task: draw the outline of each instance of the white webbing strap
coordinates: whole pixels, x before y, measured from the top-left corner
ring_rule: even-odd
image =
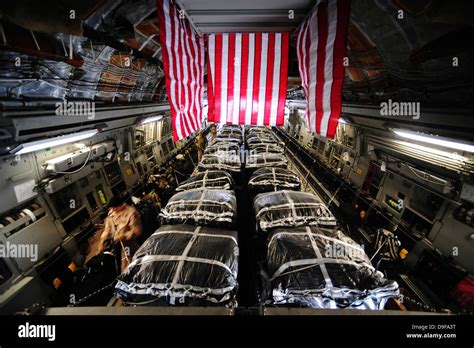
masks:
[[[268,177],[268,173],[265,173],[257,175],[252,175],[251,179],[249,180],[249,184],[259,184],[261,185],[278,183],[279,185],[283,185],[286,187],[294,187],[300,184],[299,178],[293,175],[284,173],[278,173],[278,179],[276,176],[276,170],[280,168],[272,167],[273,177],[273,183]]]
[[[278,185],[277,179],[276,178],[275,167],[270,168],[272,169],[273,182],[272,185],[274,185],[274,191],[277,191],[278,189],[279,188],[275,185]]]
[[[201,195],[199,199],[198,203],[196,207],[196,211],[199,211],[201,206],[202,206],[204,199],[204,195],[205,197],[206,190],[202,190],[201,193]]]
[[[326,208],[324,204],[325,203],[315,202],[296,202],[292,201],[292,205],[295,207],[308,208],[313,207],[316,209]],[[265,206],[259,210],[259,214],[261,215],[263,213],[267,211],[272,211],[286,208],[291,207],[290,203],[285,203],[280,204]],[[282,191],[277,191],[274,193],[279,193]],[[318,211],[318,213],[320,213],[321,214],[322,213]]]
[[[203,177],[203,186],[201,187],[206,188],[206,183],[208,175],[208,172],[210,171],[206,170]]]
[[[298,192],[291,191],[294,193],[299,195],[300,196],[306,196],[309,198],[311,198],[321,204],[322,203],[321,199],[316,196],[312,193],[300,191]],[[258,198],[256,198],[256,201],[258,201],[264,198],[269,197],[276,195],[280,195],[282,193],[278,192],[266,192],[268,193],[264,193],[260,194]],[[310,204],[305,202],[303,203],[300,204]]]
[[[314,237],[331,241],[336,244],[342,245],[345,247],[351,248],[357,251],[362,255],[362,254],[366,252],[359,246],[350,244],[339,239],[334,238],[330,237],[320,234],[316,234],[312,232],[309,232],[313,235],[313,239]],[[271,244],[275,238],[277,238],[281,235],[301,236],[306,234],[308,232],[287,232],[284,231],[273,234],[268,244]]]
[[[212,188],[225,189],[229,189],[230,187],[230,181],[227,177],[223,177],[211,178],[207,177],[205,181],[208,185],[213,184],[216,186],[210,186]],[[203,179],[200,179],[186,184],[182,184],[177,188],[181,190],[181,192],[184,191],[193,189],[195,190],[204,188],[208,188],[209,186],[202,186],[204,185],[199,186],[200,182],[204,183]]]
[[[203,168],[209,170],[215,169],[216,170],[221,170],[240,171],[240,158],[238,155],[228,156],[220,156],[214,154],[210,155],[205,155],[201,161],[199,165]]]
[[[221,288],[206,288],[185,284],[187,285],[178,284],[177,283],[173,289],[169,289],[169,284],[155,283],[147,283],[143,284],[137,283],[128,283],[118,280],[116,287],[133,294],[144,294],[148,295],[152,293],[159,296],[162,294],[173,294],[177,297],[189,296],[196,297],[205,297],[209,294],[216,295],[225,295],[223,299],[227,299],[230,297],[227,293],[235,289],[235,286],[229,286]],[[222,299],[220,300],[208,298],[209,301],[216,302],[222,302]],[[133,302],[137,304],[139,303]]]
[[[227,238],[233,240],[235,244],[238,244],[236,238],[235,238],[232,236],[220,234],[216,234],[204,233],[202,232],[198,235],[203,236],[210,237]],[[194,234],[194,232],[186,231],[176,231],[172,230],[174,231],[158,231],[152,234],[152,236],[156,236],[164,234]]]
[[[292,211],[293,216],[295,219],[298,215],[296,211],[295,205],[293,200],[290,197],[287,191],[282,191],[282,192],[288,201],[288,203]]]
[[[224,201],[219,201],[208,199],[204,199],[204,197],[200,197],[199,199],[176,199],[170,200],[169,204],[163,209],[162,213],[170,214],[174,211],[167,211],[172,209],[176,206],[189,205],[195,204],[198,206],[193,210],[197,210],[201,205],[205,203],[211,206],[225,206],[231,209],[233,208],[232,204],[228,202]],[[195,190],[190,190],[186,192],[190,193],[194,193],[198,191],[202,191],[200,188]],[[170,209],[167,209],[169,205]]]
[[[310,227],[307,226],[305,229],[306,229],[307,235],[310,240],[313,249],[315,253],[317,258],[322,259],[323,257],[313,237]],[[325,287],[328,288],[332,288],[333,286],[332,282],[329,275],[325,264],[321,262],[320,267],[321,271],[325,281]]]
[[[221,221],[232,222],[234,217],[234,211],[218,212],[213,213],[209,211],[204,210],[200,211],[192,210],[187,211],[177,211],[170,213],[161,213],[160,216],[166,219],[176,219],[181,220],[186,219],[192,219],[195,221],[202,219],[211,219],[214,221]]]
[[[298,260],[290,261],[281,265],[272,277],[272,281],[273,280],[280,276],[284,275],[284,272],[289,268],[297,266],[305,266],[309,265],[314,266],[319,265],[323,263],[344,264],[351,265],[358,267],[366,267],[371,270],[374,270],[373,266],[364,262],[363,263],[359,263],[352,261],[348,260],[344,260],[329,258],[314,258],[312,259],[302,259]],[[297,272],[297,270],[291,272]]]
[[[173,286],[177,283],[178,279],[184,265],[185,259],[187,256],[194,243],[201,228],[201,226],[197,226],[195,229],[193,234],[191,238],[182,253],[181,258],[177,266],[175,274],[172,281],[172,286]]]
[[[231,274],[235,275],[229,267],[225,264],[219,261],[204,258],[184,256],[180,255],[146,255],[142,257],[135,260],[131,263],[129,267],[130,267],[149,262],[160,262],[179,261],[183,261],[200,263],[204,263],[219,266],[223,268]]]

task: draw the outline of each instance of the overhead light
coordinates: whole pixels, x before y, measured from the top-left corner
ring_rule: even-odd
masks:
[[[396,140],[397,144],[400,144],[407,147],[427,153],[432,154],[443,157],[458,161],[465,161],[468,159],[467,158],[461,155],[454,153],[442,150],[437,149],[435,148],[417,144],[410,142],[400,140]]]
[[[413,140],[431,144],[463,151],[470,152],[474,152],[474,145],[470,145],[465,143],[448,140],[444,140],[443,138],[438,138],[437,136],[423,135],[416,133],[407,131],[399,130],[393,130],[394,133],[401,137],[406,138]]]
[[[97,129],[82,132],[74,133],[56,137],[34,141],[26,143],[21,144],[12,150],[11,149],[10,153],[18,155],[24,154],[44,149],[78,141],[86,139],[91,137],[98,133]]]
[[[162,115],[158,115],[158,116],[149,117],[144,119],[140,121],[141,126],[142,125],[157,121],[161,120],[163,117]]]
[[[338,123],[342,124],[346,124],[349,122],[347,120],[341,117],[338,119]]]

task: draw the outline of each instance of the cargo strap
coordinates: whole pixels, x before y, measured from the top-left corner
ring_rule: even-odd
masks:
[[[203,232],[199,233],[199,236],[213,237],[226,238],[233,240],[235,244],[238,244],[236,238],[233,237],[228,235],[219,234],[201,233]],[[152,236],[157,236],[163,234],[194,234],[194,232],[186,231],[160,231],[153,233]]]
[[[196,239],[201,228],[201,226],[197,226],[194,231],[192,236],[182,253],[181,257],[177,266],[175,274],[172,281],[172,286],[173,286],[177,283],[180,274],[184,265],[185,259],[186,258]]]
[[[315,253],[317,258],[322,259],[323,257],[317,245],[311,232],[311,231],[310,227],[305,227],[307,234],[307,235],[311,242],[312,247]],[[325,287],[328,288],[332,288],[333,286],[332,282],[329,275],[325,264],[323,262],[320,266],[322,274],[325,280]]]
[[[184,256],[180,255],[148,255],[138,258],[131,263],[129,267],[131,267],[149,262],[161,262],[178,261],[182,261],[209,264],[219,266],[223,268],[232,275],[236,276],[229,267],[225,264],[219,261],[204,258]]]
[[[288,269],[292,267],[301,266],[307,266],[311,267],[325,263],[342,264],[352,265],[358,267],[364,266],[372,270],[374,270],[373,266],[367,263],[360,263],[348,260],[342,260],[330,258],[315,258],[311,259],[303,259],[291,261],[283,264],[278,269],[274,274],[271,279],[272,281],[281,276],[292,273],[300,271],[308,267],[298,269],[284,273]]]

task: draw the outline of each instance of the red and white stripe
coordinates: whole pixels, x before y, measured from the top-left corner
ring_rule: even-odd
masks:
[[[229,33],[227,34],[212,34],[208,36],[208,105],[208,121],[213,122],[231,124],[264,125],[283,126],[287,83],[288,65],[289,33]]]
[[[189,21],[185,18],[180,19],[177,8],[168,0],[157,0],[160,40],[166,83],[166,88],[170,105],[172,120],[173,137],[175,141],[185,138],[201,127],[203,116],[204,44],[204,39],[195,35],[190,26]]]
[[[310,130],[328,138],[333,138],[336,132],[338,121],[342,108],[342,88],[344,77],[344,68],[343,61],[345,53],[348,23],[350,14],[350,0],[329,0],[318,4],[297,31],[297,54],[299,65],[299,71],[307,101],[306,118],[307,124]]]

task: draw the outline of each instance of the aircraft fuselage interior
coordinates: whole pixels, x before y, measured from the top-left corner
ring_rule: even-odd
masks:
[[[229,1],[207,0],[50,0],[40,1],[18,0],[0,4],[0,313],[39,315],[257,315],[315,315],[384,313],[394,315],[471,315],[474,311],[474,73],[473,28],[474,7],[471,1],[435,1],[295,0]]]

